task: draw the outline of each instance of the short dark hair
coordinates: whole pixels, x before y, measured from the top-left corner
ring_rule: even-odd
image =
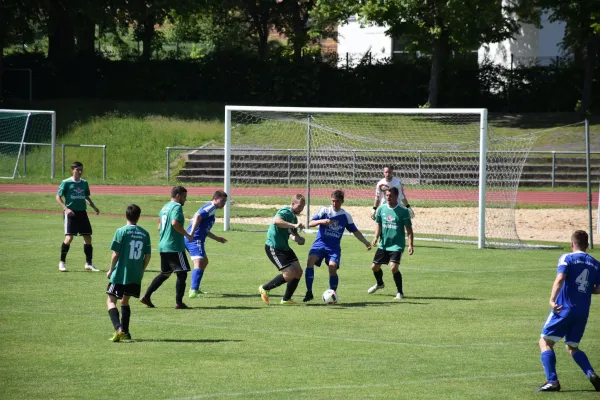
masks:
[[[397,187],[390,187],[388,190],[388,191],[393,193],[397,196],[399,195],[399,191]]]
[[[577,230],[572,234],[571,239],[574,245],[580,249],[587,249],[589,242],[588,243],[589,238],[587,232],[586,232],[582,230]]]
[[[384,169],[387,168],[393,171],[394,169],[393,165],[384,165]]]
[[[175,198],[178,195],[187,194],[187,189],[182,186],[176,186],[172,188],[171,193],[171,198]]]
[[[221,190],[217,190],[213,195],[213,200],[222,198],[226,198],[228,197],[227,193]]]
[[[136,223],[139,219],[141,214],[141,208],[135,204],[129,204],[126,209],[126,213],[125,214],[128,221]]]
[[[76,161],[71,164],[71,170],[78,168],[83,168],[83,164],[81,162],[77,161]]]
[[[305,202],[305,196],[301,194],[296,194],[296,195],[292,197],[292,202],[295,203],[299,203],[304,200]]]
[[[344,199],[344,193],[343,191],[338,189],[339,190],[334,190],[331,194],[331,198],[335,198],[337,200],[341,200],[343,203]]]

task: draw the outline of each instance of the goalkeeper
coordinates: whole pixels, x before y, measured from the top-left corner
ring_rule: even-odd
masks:
[[[403,184],[401,182],[397,177],[393,176],[393,166],[389,165],[384,167],[383,171],[384,173],[384,178],[377,183],[376,190],[376,195],[371,215],[371,219],[375,220],[377,209],[380,205],[386,203],[386,193],[388,189],[393,187],[397,188],[399,193],[398,200],[403,206],[407,208],[411,219],[414,218],[415,215],[405,196]]]

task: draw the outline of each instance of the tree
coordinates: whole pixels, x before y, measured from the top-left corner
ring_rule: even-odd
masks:
[[[392,0],[385,1],[372,0],[317,0],[315,18],[331,20],[335,15],[339,21],[346,21],[351,15],[357,15],[363,24],[373,24],[387,27],[387,34],[393,37],[402,37],[407,41],[407,50],[418,50],[431,56],[431,69],[427,104],[431,107],[438,107],[444,69],[448,58],[451,54],[463,53],[475,50],[483,44],[497,42],[512,37],[519,27],[513,12],[519,7],[518,0]]]

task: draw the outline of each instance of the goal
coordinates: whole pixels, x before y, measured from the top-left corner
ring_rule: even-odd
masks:
[[[34,174],[49,173],[52,179],[55,175],[56,120],[54,111],[0,109],[0,178],[13,179],[18,175],[25,175],[29,172]]]
[[[373,231],[376,225],[369,218],[375,195],[375,185],[383,176],[383,168],[390,165],[404,185],[407,198],[416,214],[413,224],[416,239],[424,239],[475,243],[481,248],[492,245],[519,246],[521,242],[516,231],[515,216],[516,194],[523,166],[535,136],[506,137],[494,134],[488,127],[487,109],[369,109],[227,106],[225,110],[224,186],[233,201],[226,204],[224,215],[224,229],[249,230],[270,223],[259,210],[268,206],[273,212],[279,206],[289,204],[291,194],[300,193],[306,195],[307,203],[303,217],[308,222],[320,206],[329,205],[331,190],[342,189],[347,193],[344,207],[352,215],[361,231]]]

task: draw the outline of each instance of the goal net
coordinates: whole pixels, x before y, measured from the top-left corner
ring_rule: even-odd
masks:
[[[55,111],[17,110],[0,109],[0,178],[13,179],[17,176],[24,176],[28,174],[39,175],[48,173],[52,178],[55,174],[54,163],[56,138],[55,121]]]
[[[406,196],[416,215],[412,222],[416,239],[475,242],[481,247],[493,245],[520,246],[515,221],[516,194],[522,169],[534,136],[505,137],[494,134],[487,126],[487,109],[337,109],[228,106],[226,110],[225,165],[225,188],[233,202],[228,202],[225,209],[224,229],[247,230],[266,228],[279,206],[288,205],[293,194],[300,193],[306,195],[307,205],[301,218],[308,222],[321,206],[330,205],[330,194],[335,189],[344,189],[346,199],[343,207],[350,213],[362,232],[374,231],[375,225],[370,216],[375,198],[376,183],[383,178],[383,167],[390,166],[404,185]]]

